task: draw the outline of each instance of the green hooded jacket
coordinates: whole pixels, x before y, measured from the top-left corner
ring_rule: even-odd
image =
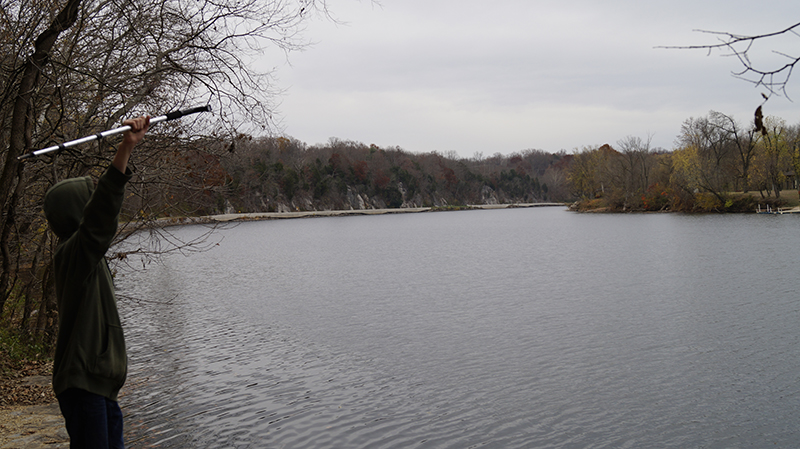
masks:
[[[96,189],[90,177],[67,179],[53,186],[45,195],[44,210],[51,229],[59,239],[54,259],[54,267],[59,316],[59,326],[53,370],[53,388],[57,395],[69,388],[79,388],[114,400],[125,381],[127,372],[127,358],[124,337],[117,309],[112,276],[104,257],[117,231],[119,214],[123,201],[126,184],[132,175],[128,169],[124,174],[112,166],[98,180]]]

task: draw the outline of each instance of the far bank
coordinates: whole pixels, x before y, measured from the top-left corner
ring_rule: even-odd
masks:
[[[671,212],[694,213],[762,213],[767,210],[772,211],[789,210],[800,207],[800,202],[798,190],[781,190],[780,197],[764,196],[757,191],[745,192],[726,192],[717,196],[707,192],[688,194],[692,198],[685,201],[674,200],[680,195],[664,194],[663,198],[653,199],[642,202],[642,206],[631,206],[632,202],[628,202],[617,199],[613,199],[600,195],[594,198],[578,200],[569,206],[571,211],[582,212],[599,212],[618,213],[641,212]]]
[[[163,227],[192,224],[209,224],[245,221],[306,218],[367,215],[377,215],[411,213],[441,212],[448,211],[481,210],[508,209],[519,208],[548,207],[569,207],[567,203],[549,203],[524,203],[502,204],[475,205],[444,207],[387,208],[379,209],[322,210],[318,211],[270,212],[238,213],[223,214],[194,217],[172,217],[157,219],[156,224]]]

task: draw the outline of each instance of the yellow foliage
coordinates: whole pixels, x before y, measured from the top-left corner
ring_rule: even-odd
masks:
[[[672,154],[671,160],[673,169],[671,177],[671,181],[681,185],[684,185],[690,189],[698,189],[700,184],[701,168],[701,163],[698,149],[693,144],[684,148],[675,150]]]
[[[719,199],[714,195],[710,193],[696,193],[695,196],[695,203],[697,208],[703,211],[710,211],[717,210],[721,208],[722,204]]]

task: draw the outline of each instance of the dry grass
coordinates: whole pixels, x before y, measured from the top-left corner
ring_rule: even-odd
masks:
[[[800,206],[800,195],[798,194],[798,190],[783,190],[780,194],[780,199],[782,202],[784,208],[791,208]],[[752,191],[747,193],[741,193],[739,192],[733,193],[731,195],[740,197],[745,195],[752,196],[757,202],[762,199],[762,198],[759,192]],[[771,197],[763,198],[764,203],[774,204],[777,199],[773,196],[769,196]]]

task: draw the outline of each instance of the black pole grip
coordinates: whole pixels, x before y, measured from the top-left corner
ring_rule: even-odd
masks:
[[[201,106],[183,110],[174,111],[166,114],[166,121],[177,119],[187,115],[195,114],[195,113],[211,111],[210,104],[205,106]]]

